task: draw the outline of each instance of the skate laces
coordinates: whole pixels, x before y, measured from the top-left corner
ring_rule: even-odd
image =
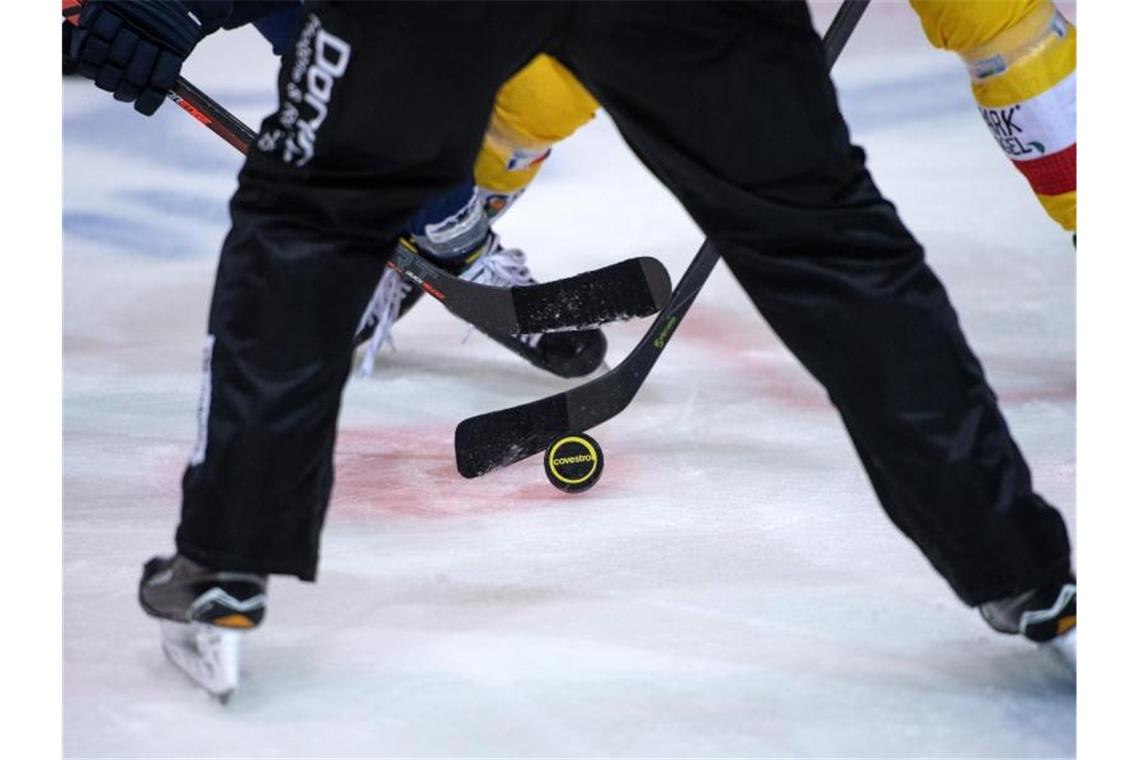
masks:
[[[379,354],[385,344],[396,350],[391,330],[398,317],[403,300],[415,288],[414,284],[391,268],[385,270],[368,305],[363,314],[356,330],[357,336],[374,323],[375,328],[367,344],[359,369],[359,376],[366,377],[372,374]],[[505,249],[501,247],[498,236],[491,232],[484,246],[485,252],[458,276],[466,281],[498,287],[508,287],[535,284],[535,280],[527,265],[525,253],[517,248]],[[515,338],[534,347],[543,334],[537,333],[532,335],[520,335]],[[467,340],[474,328],[470,324],[462,342]]]
[[[500,287],[509,287],[536,284],[535,280],[528,268],[525,254],[521,249],[515,248],[506,249],[501,247],[498,236],[492,233],[486,245],[487,251],[477,259],[460,275],[461,279],[476,283]]]
[[[361,377],[371,376],[378,355],[384,344],[388,344],[395,352],[396,348],[391,335],[392,328],[399,314],[400,306],[403,300],[415,286],[394,269],[388,268],[383,274],[357,328],[357,335],[366,329],[370,323],[375,323],[375,328],[369,340],[359,371]]]
[[[519,248],[501,248],[498,236],[492,232],[485,246],[487,250],[459,275],[463,279],[474,283],[500,287],[509,287],[531,285],[537,282],[527,266],[525,253]],[[534,348],[542,335],[540,333],[512,336],[516,339]],[[462,342],[469,338],[474,328],[470,325]]]

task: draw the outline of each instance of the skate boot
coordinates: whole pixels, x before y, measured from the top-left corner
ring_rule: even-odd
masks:
[[[1070,577],[1066,582],[1043,587],[999,600],[984,603],[978,607],[981,615],[991,627],[1002,633],[1019,634],[1034,642],[1048,646],[1061,656],[1074,671],[1076,667],[1076,641],[1077,599],[1075,578]]]
[[[163,650],[172,663],[225,705],[238,686],[241,636],[261,623],[265,613],[267,577],[261,574],[212,570],[178,555],[166,558],[154,557],[145,564],[139,587],[139,603],[147,614],[160,620]]]
[[[537,367],[559,376],[568,378],[586,375],[595,370],[604,358],[606,347],[605,337],[599,328],[515,336],[486,333],[491,338]],[[359,369],[362,375],[370,375],[379,351],[385,343],[394,346],[391,337],[392,326],[422,294],[421,289],[389,268],[384,274],[357,330],[356,344],[369,343]],[[502,249],[497,235],[491,231],[480,247],[472,255],[457,259],[443,259],[415,249],[438,266],[468,281],[498,287],[524,286],[536,283],[527,266],[525,255],[520,249]],[[416,246],[413,242],[405,238],[401,244]]]
[[[393,325],[422,297],[423,291],[410,280],[391,268],[386,268],[369,303],[358,325],[354,340],[355,345],[367,344],[360,366],[360,375],[366,377],[372,374],[377,356],[385,343],[395,350],[392,332]]]

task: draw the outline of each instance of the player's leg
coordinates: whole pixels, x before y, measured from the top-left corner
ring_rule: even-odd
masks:
[[[500,88],[475,166],[471,195],[456,194],[454,201],[423,210],[412,223],[416,243],[439,263],[474,281],[499,286],[527,285],[535,282],[523,250],[503,246],[490,226],[517,200],[534,179],[553,146],[592,119],[599,105],[565,67],[549,56],[539,54]],[[600,329],[517,336],[497,336],[498,341],[512,341],[513,349],[535,364],[563,377],[577,377],[595,370],[605,356],[606,340]]]
[[[676,194],[717,247],[746,291],[779,335],[826,388],[845,423],[887,514],[918,545],[966,604],[976,605],[1068,581],[1070,548],[1061,516],[1033,492],[1029,471],[1008,430],[976,357],[968,346],[942,285],[924,261],[923,252],[864,170],[862,151],[851,145],[826,69],[821,45],[803,4],[666,4],[601,4],[579,9],[572,35],[556,50],[602,102],[638,155]]]
[[[535,282],[522,249],[504,247],[490,226],[518,199],[533,180],[554,146],[593,118],[598,104],[567,70],[551,57],[539,54],[500,88],[474,169],[475,196],[468,208],[470,215],[486,224],[486,235],[476,246],[458,254],[468,262],[462,276],[474,281],[497,285],[525,285]],[[566,378],[584,375],[594,370],[604,358],[607,343],[600,329],[517,336],[522,353],[532,362]],[[458,226],[468,226],[460,215]]]
[[[593,97],[561,63],[547,55],[539,55],[507,82],[500,90],[475,167],[475,179],[489,216],[493,218],[510,206],[532,182],[554,146],[593,119],[599,105]]]
[[[533,18],[512,7],[457,4],[444,13],[426,4],[312,3],[307,8],[281,65],[278,111],[263,122],[258,141],[243,167],[231,206],[232,226],[222,249],[210,313],[201,401],[199,438],[183,480],[182,519],[176,535],[177,556],[148,561],[139,588],[140,605],[163,624],[165,650],[175,664],[222,700],[237,686],[239,634],[258,625],[265,611],[265,576],[275,573],[315,579],[321,531],[333,481],[332,457],[342,388],[348,373],[357,323],[396,239],[416,210],[469,175],[498,86],[534,54],[541,43]],[[470,29],[493,26],[507,30],[514,47],[500,46],[492,55]],[[427,116],[422,122],[405,119],[407,109]]]
[[[353,334],[389,251],[418,208],[462,182],[470,171],[499,85],[532,56],[540,43],[525,13],[513,6],[457,4],[441,15],[421,4],[309,4],[281,66],[278,111],[263,123],[257,145],[244,166],[231,207],[233,225],[223,248],[210,316],[199,443],[185,476],[182,521],[176,538],[180,554],[205,565],[235,570],[315,577],[319,536],[332,482],[332,454],[341,390],[350,365]],[[497,24],[512,31],[511,42],[489,50],[469,29]]]
[[[475,253],[490,234],[491,222],[510,207],[534,179],[553,146],[590,121],[599,105],[566,68],[548,55],[537,56],[506,82],[500,89],[475,164],[474,177],[448,194],[430,203],[415,216],[412,223],[413,238],[419,247],[439,259],[454,259]]]
[[[221,254],[210,313],[197,444],[182,483],[182,518],[176,537],[178,555],[147,562],[139,587],[139,603],[162,623],[164,649],[174,663],[223,701],[236,688],[238,640],[264,616],[266,578],[271,572],[315,580],[320,536],[333,480],[333,451],[342,387],[349,370],[356,326],[388,253],[416,210],[468,177],[498,86],[537,52],[536,17],[513,6],[456,4],[443,13],[428,3],[317,3],[308,4],[278,73],[278,111],[262,123],[259,138],[242,170],[230,209],[233,222]],[[489,52],[471,27],[496,27],[512,41]],[[407,111],[425,115],[422,122],[405,119]]]
[[[1026,178],[1046,212],[1067,231],[1076,231],[1076,30],[1054,6],[1052,0],[1011,0],[1003,3],[984,0],[910,0],[932,45],[960,54],[970,73],[972,90],[982,116],[1000,148]]]

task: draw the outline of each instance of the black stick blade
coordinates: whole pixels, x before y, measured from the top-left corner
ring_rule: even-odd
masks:
[[[457,468],[464,477],[472,478],[519,461],[543,450],[558,436],[574,432],[584,432],[616,416],[631,402],[719,259],[717,252],[707,240],[681,279],[675,292],[630,354],[616,367],[584,384],[536,401],[466,419],[456,428],[455,443]]]
[[[668,301],[672,287],[668,272],[660,262],[651,257],[638,257],[560,280],[512,289],[520,333],[534,333],[555,330],[580,329],[601,324],[651,315],[659,311]]]
[[[555,395],[541,400],[524,404],[509,410],[501,410],[465,419],[457,427],[455,433],[455,445],[457,468],[464,478],[478,477],[492,470],[512,464],[544,450],[555,437],[567,431],[569,422],[564,396]]]

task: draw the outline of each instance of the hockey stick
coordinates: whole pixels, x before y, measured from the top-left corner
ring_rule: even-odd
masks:
[[[719,254],[707,239],[682,277],[670,299],[641,340],[621,363],[602,376],[564,392],[521,405],[465,419],[455,429],[455,449],[457,469],[463,477],[474,478],[541,452],[558,436],[587,430],[612,418],[626,408],[635,396],[718,261]],[[871,0],[844,0],[823,39],[826,63],[830,70]]]
[[[474,283],[455,276],[437,267],[416,252],[413,243],[402,237],[388,264],[439,301],[455,315],[487,332],[510,335],[581,329],[607,323],[655,314],[668,302],[671,288],[671,280],[663,264],[651,257],[636,257],[566,278],[525,286],[499,287]]]
[[[256,133],[218,104],[183,78],[179,77],[175,84],[167,94],[167,98],[179,105],[182,109],[238,150],[244,154],[248,153],[249,147],[256,138]],[[78,17],[83,5],[83,0],[63,0],[63,17],[74,25],[78,25]]]
[[[412,241],[402,237],[387,265],[412,281],[461,319],[486,332],[503,336],[581,329],[655,314],[667,303],[672,286],[668,271],[659,261],[651,257],[637,257],[563,279],[526,286],[500,287],[469,282],[442,269],[420,255]],[[243,154],[247,154],[258,135],[239,119],[184,78],[179,77],[167,97]],[[84,0],[63,0],[63,16],[75,25]]]
[[[845,47],[856,26],[868,7],[870,0],[843,0],[842,4],[829,25],[822,40],[826,65],[829,71],[833,67],[838,57]]]

